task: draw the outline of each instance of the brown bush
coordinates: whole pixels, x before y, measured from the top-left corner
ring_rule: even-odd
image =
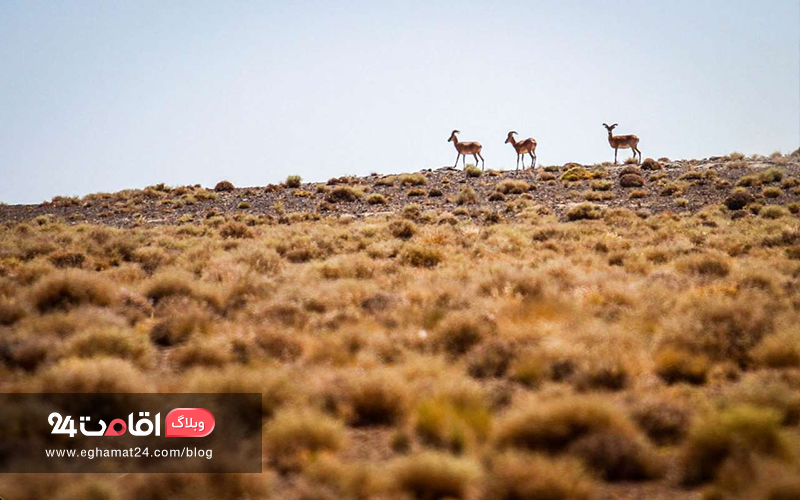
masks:
[[[686,408],[670,401],[653,399],[643,401],[641,405],[632,412],[632,417],[639,427],[655,442],[659,444],[672,444],[680,442],[685,436],[688,431],[690,423],[690,413]]]
[[[234,186],[231,182],[224,180],[219,182],[215,185],[214,190],[216,192],[230,192],[234,190]]]
[[[664,465],[646,442],[637,436],[623,433],[605,431],[590,434],[575,441],[569,448],[569,452],[573,455],[580,458],[588,467],[596,471],[607,481],[635,481],[652,479],[660,477],[664,471]]]
[[[98,274],[86,271],[70,270],[50,274],[41,280],[32,291],[31,301],[36,309],[41,312],[46,312],[56,310],[65,310],[82,305],[91,305],[103,307],[111,305],[117,296],[113,285]]]
[[[271,463],[283,471],[296,470],[306,463],[310,457],[321,452],[329,452],[336,451],[344,445],[346,437],[344,426],[338,421],[322,413],[307,410],[286,410],[277,414],[273,420],[265,425],[263,437],[264,450]]]
[[[573,397],[564,399],[537,404],[532,403],[518,408],[498,424],[495,442],[500,449],[512,448],[520,450],[557,452],[562,451],[579,439],[596,433],[607,432],[622,434],[630,434],[634,432],[633,424],[622,414],[603,402],[587,397]]]
[[[714,480],[723,464],[731,460],[726,466],[733,467],[737,461],[746,460],[752,453],[784,459],[788,457],[787,447],[780,434],[780,418],[774,411],[742,406],[710,414],[692,427],[681,454],[682,482],[687,485],[701,484]],[[739,464],[740,470],[747,465]]]
[[[433,340],[435,344],[452,356],[459,356],[464,354],[494,333],[494,330],[491,324],[474,317],[458,315],[449,318],[442,323],[436,330]]]
[[[391,467],[390,475],[392,484],[395,489],[408,494],[417,499],[465,499],[471,487],[480,477],[480,468],[478,464],[468,459],[454,457],[448,454],[433,452],[426,452],[398,459]]]
[[[589,500],[595,497],[597,487],[592,477],[578,460],[571,458],[549,458],[542,455],[515,453],[505,453],[493,461],[491,469],[482,498],[486,500],[523,500],[527,499],[558,500]]]
[[[710,361],[704,354],[694,354],[690,352],[670,347],[666,347],[659,350],[656,355],[654,361],[656,374],[669,384],[680,382],[686,382],[692,384],[701,384],[705,383],[710,367]]]
[[[389,226],[389,230],[394,237],[406,240],[414,236],[417,232],[417,226],[411,221],[402,219],[392,221]]]
[[[629,174],[625,174],[620,177],[619,182],[620,186],[624,188],[628,188],[641,187],[644,185],[644,179],[641,175]]]

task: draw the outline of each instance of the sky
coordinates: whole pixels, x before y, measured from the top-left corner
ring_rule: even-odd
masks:
[[[614,159],[602,122],[618,122],[617,134],[637,133],[644,157],[696,158],[740,151],[747,154],[795,151],[800,145],[800,2],[796,0],[551,1],[457,2],[218,1],[0,0],[0,202],[37,203],[59,195],[81,195],[157,184],[211,186],[224,178],[241,187],[280,182],[293,173],[308,181],[324,181],[333,176],[408,172],[454,164],[457,153],[448,138],[452,129],[461,129],[461,141],[481,141],[487,169],[515,168],[516,154],[503,140],[511,129],[537,139],[540,164],[593,163]]]

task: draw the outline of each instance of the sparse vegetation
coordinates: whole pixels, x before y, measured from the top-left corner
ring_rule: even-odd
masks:
[[[491,500],[613,498],[776,498],[796,492],[800,356],[800,306],[796,294],[800,253],[798,162],[791,155],[772,161],[760,156],[697,161],[645,159],[641,165],[568,165],[524,172],[489,172],[477,178],[447,168],[394,176],[334,177],[328,184],[290,186],[294,182],[217,192],[197,186],[166,186],[54,200],[35,207],[0,206],[0,389],[4,392],[262,392],[264,474],[248,479],[192,475],[192,495],[240,498],[354,499],[382,498]],[[189,482],[183,475],[131,476],[117,478],[58,477],[68,498],[98,494],[117,499],[182,497]],[[3,474],[0,489],[22,498],[46,498],[48,489],[26,490],[30,478]],[[644,179],[642,188],[620,188],[621,172]],[[408,199],[413,189],[425,195]]]

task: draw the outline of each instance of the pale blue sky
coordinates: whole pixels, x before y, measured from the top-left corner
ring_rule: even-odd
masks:
[[[490,2],[246,2],[66,0],[62,1],[0,0],[0,200],[11,203],[43,201],[57,194],[76,195],[163,183],[212,185],[223,178],[243,186],[282,181],[289,173],[320,182],[337,175],[400,172],[453,164],[457,152],[446,140],[454,127],[462,130],[461,139],[482,141],[487,168],[514,168],[515,152],[502,142],[510,129],[537,138],[540,163],[595,162],[613,159],[601,122],[620,122],[616,133],[637,133],[644,156],[682,158],[741,152],[769,154],[775,150],[790,151],[800,147],[800,1],[744,1],[701,0],[588,2],[580,1]]]

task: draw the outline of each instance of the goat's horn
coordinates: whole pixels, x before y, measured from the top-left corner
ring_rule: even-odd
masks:
[[[608,128],[609,127],[605,122],[602,124],[603,126]]]
[[[617,125],[619,124],[615,123],[611,126],[614,127],[619,126]]]
[[[510,130],[509,135],[513,134],[517,134],[517,132],[515,131],[511,131]]]
[[[460,133],[462,133],[458,130],[453,130],[452,134],[453,132],[453,134]]]

